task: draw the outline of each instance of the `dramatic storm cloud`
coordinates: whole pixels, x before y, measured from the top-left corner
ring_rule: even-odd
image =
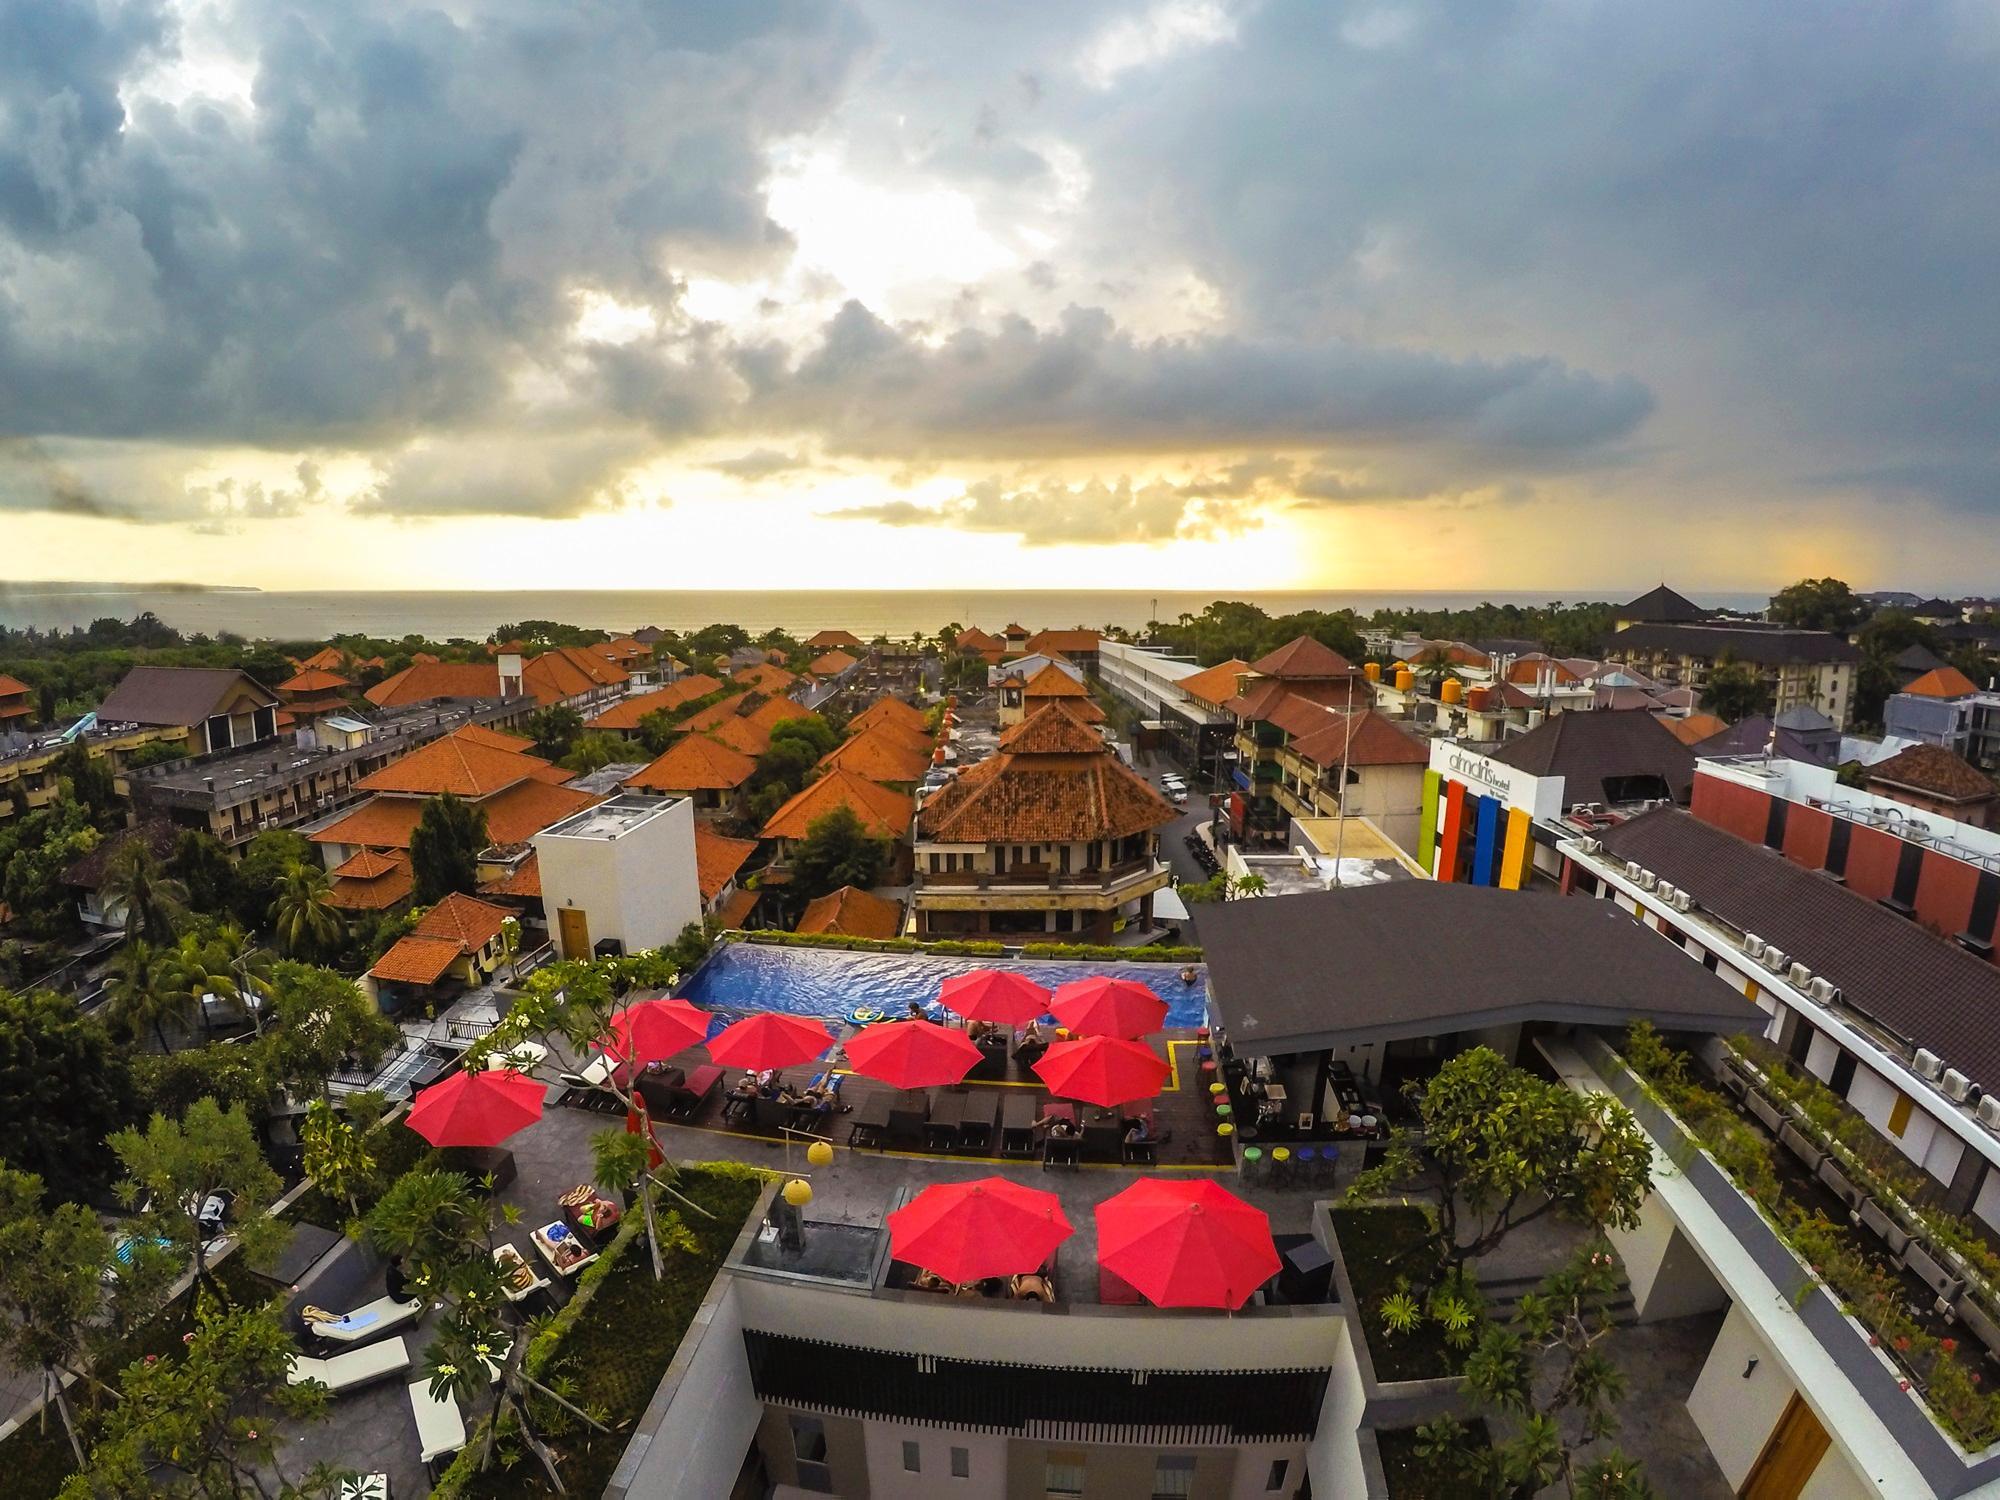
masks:
[[[906,579],[952,530],[1080,580],[1109,548],[1210,558],[1268,584],[1449,581],[1531,584],[1646,577],[1684,565],[1713,585],[1773,582],[1797,567],[1842,566],[1860,581],[1982,586],[2000,481],[2000,11],[1956,0],[1830,11],[1791,0],[1767,6],[1178,0],[963,8],[908,0],[398,4],[391,0],[0,0],[0,485],[1,569],[77,577],[93,548],[126,546],[245,582],[321,581],[359,555],[416,571],[435,551],[381,546],[403,528],[485,541],[472,566],[551,583],[611,580],[581,549],[612,555],[619,582],[764,583],[837,571],[855,585]],[[300,524],[340,540],[301,555]],[[226,564],[198,537],[229,530]]]

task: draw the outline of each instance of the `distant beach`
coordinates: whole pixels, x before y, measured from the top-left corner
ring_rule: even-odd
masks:
[[[1253,603],[1276,615],[1302,610],[1452,609],[1481,603],[1539,605],[1557,600],[1620,600],[1637,596],[1645,584],[1566,591],[1234,591],[1155,593],[1144,591],[673,591],[375,592],[206,590],[181,586],[0,584],[0,626],[67,630],[107,616],[126,619],[148,610],[181,632],[305,641],[353,632],[392,639],[411,633],[433,640],[485,639],[501,624],[539,618],[606,630],[629,630],[650,624],[679,632],[722,621],[756,632],[777,627],[797,635],[836,626],[866,637],[931,633],[951,621],[996,630],[1012,622],[1035,628],[1071,626],[1141,628],[1154,618],[1172,620],[1222,597]],[[1769,595],[1694,591],[1689,595],[1705,605],[1755,610],[1765,606]]]

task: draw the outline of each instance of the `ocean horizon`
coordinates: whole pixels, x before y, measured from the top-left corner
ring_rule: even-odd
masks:
[[[126,620],[148,610],[185,635],[231,633],[254,639],[313,642],[349,632],[391,639],[413,634],[437,641],[486,638],[501,625],[535,618],[608,631],[628,631],[649,625],[680,632],[727,622],[754,632],[777,628],[802,636],[824,628],[843,628],[865,638],[930,633],[951,622],[996,630],[1015,622],[1032,629],[1073,627],[1138,629],[1155,619],[1171,621],[1221,598],[1253,603],[1276,615],[1304,610],[1455,609],[1483,603],[1528,605],[1634,598],[1649,585],[1580,590],[1219,590],[1211,592],[1127,590],[836,590],[266,591],[175,585],[138,587],[113,584],[0,584],[0,626],[65,631],[108,616]],[[1768,604],[1768,593],[1693,590],[1688,596],[1707,606],[1756,611]]]

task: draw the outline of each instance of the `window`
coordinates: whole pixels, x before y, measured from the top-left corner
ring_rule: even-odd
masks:
[[[1888,1117],[1887,1127],[1890,1134],[1900,1139],[1904,1136],[1912,1114],[1913,1102],[1910,1096],[1899,1093]]]
[[[1153,1500],[1179,1500],[1192,1494],[1195,1471],[1195,1457],[1191,1454],[1162,1454],[1157,1457],[1153,1488]]]
[[[814,1493],[833,1493],[830,1467],[827,1462],[827,1446],[823,1426],[819,1418],[794,1414],[790,1420],[796,1460],[795,1481],[798,1488]]]
[[[1080,1451],[1052,1452],[1048,1456],[1045,1468],[1045,1493],[1054,1500],[1060,1500],[1064,1497],[1080,1497],[1084,1492],[1085,1470],[1084,1454]]]
[[[1288,1474],[1288,1461],[1280,1459],[1271,1463],[1265,1487],[1266,1492],[1276,1492],[1283,1490]]]
[[[950,1475],[955,1478],[969,1478],[969,1449],[955,1446],[950,1449]]]
[[[907,1440],[902,1442],[902,1464],[904,1471],[912,1473],[921,1472],[921,1452],[919,1443]]]

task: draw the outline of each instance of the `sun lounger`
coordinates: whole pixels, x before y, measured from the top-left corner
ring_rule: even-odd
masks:
[[[287,1378],[292,1385],[316,1380],[337,1395],[406,1370],[412,1361],[404,1340],[400,1337],[353,1349],[325,1359],[295,1355]]]
[[[463,1416],[454,1397],[449,1394],[439,1397],[433,1395],[429,1378],[408,1383],[407,1390],[420,1442],[421,1460],[428,1470],[439,1459],[457,1452],[465,1446],[468,1436]],[[501,1367],[493,1358],[486,1361],[489,1371],[489,1384],[498,1382]]]
[[[307,1323],[307,1328],[315,1338],[330,1343],[351,1346],[366,1344],[418,1317],[425,1307],[421,1300],[402,1302],[385,1295],[350,1311],[336,1321]]]

